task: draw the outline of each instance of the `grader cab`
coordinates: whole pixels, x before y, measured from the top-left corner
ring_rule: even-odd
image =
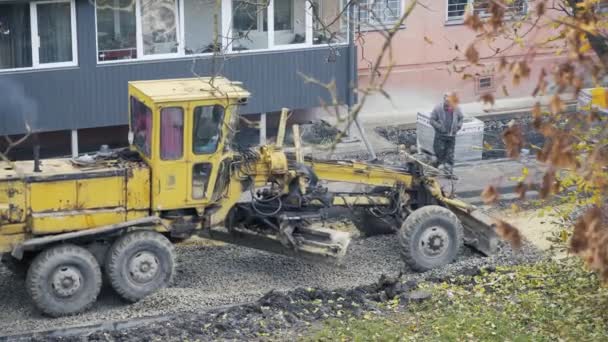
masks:
[[[426,175],[423,166],[410,157],[401,168],[345,160],[316,160],[302,156],[297,127],[293,126],[296,146],[294,155],[286,153],[282,143],[285,131],[285,110],[276,144],[246,150],[234,142],[239,107],[245,105],[250,94],[238,83],[218,77],[129,82],[129,148],[111,153],[68,159],[53,159],[4,163],[0,169],[0,251],[4,264],[26,273],[26,287],[37,307],[48,315],[57,316],[81,312],[96,301],[104,274],[115,291],[127,301],[137,301],[170,284],[176,267],[172,242],[195,235],[279,253],[318,260],[342,260],[352,237],[348,233],[329,229],[320,224],[335,208],[346,208],[359,228],[366,233],[397,233],[404,261],[414,270],[423,271],[453,262],[464,242],[489,255],[495,251],[497,239],[488,217],[465,203],[445,196],[437,180]],[[367,189],[354,191],[353,184]]]

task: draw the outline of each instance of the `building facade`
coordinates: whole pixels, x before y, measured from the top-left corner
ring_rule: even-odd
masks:
[[[127,82],[133,80],[160,79],[220,75],[242,83],[253,95],[248,105],[241,110],[243,114],[274,112],[283,108],[304,109],[320,105],[320,100],[330,101],[331,96],[326,89],[313,82],[306,82],[305,76],[326,83],[335,80],[338,100],[347,105],[354,103],[353,87],[356,83],[356,53],[348,23],[348,10],[342,14],[342,20],[334,20],[341,12],[341,0],[315,0],[314,14],[307,0],[271,0],[263,7],[247,0],[48,0],[40,1],[0,0],[0,86],[8,93],[0,105],[0,135],[19,134],[25,131],[24,120],[39,132],[66,131],[95,133],[89,128],[120,127],[127,124]]]
[[[391,70],[385,89],[394,101],[388,101],[382,96],[370,96],[367,100],[363,115],[367,117],[388,114],[409,114],[418,110],[430,109],[439,102],[446,91],[456,91],[462,103],[478,101],[482,95],[489,93],[498,99],[506,97],[513,98],[531,96],[543,68],[550,72],[552,66],[562,58],[551,49],[535,49],[533,62],[529,66],[531,70],[529,78],[523,79],[516,87],[506,73],[502,75],[497,68],[503,55],[511,62],[521,60],[529,53],[530,42],[542,42],[552,35],[550,26],[539,25],[526,34],[521,45],[509,39],[498,39],[490,44],[480,40],[475,46],[481,58],[479,66],[462,68],[471,64],[466,60],[465,53],[469,45],[476,40],[476,33],[463,24],[467,12],[474,11],[482,18],[489,16],[487,0],[435,0],[416,7],[392,40],[393,60],[384,59],[379,72],[387,72],[390,64]],[[370,65],[376,60],[385,41],[383,35],[375,29],[382,26],[390,27],[402,14],[409,1],[405,0],[393,0],[381,5],[371,5],[372,0],[367,0],[372,12],[377,11],[378,15],[372,16],[368,14],[361,16],[354,37],[359,50],[359,86],[364,89],[369,82],[371,71]],[[534,10],[535,0],[515,0],[509,3],[506,18],[507,24],[516,22]],[[520,33],[527,32],[530,27],[525,24],[520,27]]]

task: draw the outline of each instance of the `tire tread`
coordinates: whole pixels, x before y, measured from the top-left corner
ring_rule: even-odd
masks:
[[[41,311],[46,314],[53,317],[57,317],[69,314],[76,314],[85,311],[92,306],[100,292],[102,284],[101,270],[97,261],[93,254],[84,248],[74,245],[59,245],[43,251],[35,257],[28,270],[26,277],[26,290],[34,302]],[[73,254],[83,258],[93,266],[95,291],[89,295],[88,303],[77,310],[68,312],[59,308],[49,307],[43,302],[45,295],[39,288],[37,280],[43,277],[45,272],[44,268],[55,258],[59,257],[63,254]]]
[[[413,227],[417,227],[423,222],[433,217],[446,215],[456,228],[455,232],[456,236],[457,247],[456,256],[460,254],[463,246],[464,234],[464,230],[460,221],[454,213],[443,207],[435,205],[428,205],[416,210],[409,215],[404,222],[402,227],[399,232],[399,241],[401,254],[404,260],[414,271],[420,272],[429,271],[428,267],[419,264],[414,257],[414,251],[411,250],[412,242],[416,233],[416,229],[410,229]],[[452,262],[453,260],[448,261]]]
[[[107,255],[106,260],[105,269],[107,277],[113,289],[124,299],[131,302],[136,302],[141,299],[141,297],[133,294],[124,286],[120,274],[116,273],[117,266],[124,251],[133,243],[138,240],[151,240],[156,242],[169,251],[174,261],[174,246],[167,238],[160,234],[153,231],[140,230],[128,233],[119,238],[111,247]],[[171,264],[169,284],[171,282],[173,274],[175,273],[175,262]]]

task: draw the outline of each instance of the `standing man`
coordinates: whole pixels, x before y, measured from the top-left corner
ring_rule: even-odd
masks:
[[[450,173],[453,173],[455,140],[457,132],[462,128],[463,120],[463,114],[458,106],[454,106],[450,100],[455,98],[455,94],[450,92],[444,95],[443,102],[435,107],[432,112],[430,122],[435,132],[433,148],[437,159],[437,166],[443,165]]]

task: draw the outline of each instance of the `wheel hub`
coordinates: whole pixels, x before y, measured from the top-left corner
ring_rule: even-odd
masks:
[[[129,265],[129,271],[133,279],[138,282],[143,283],[147,282],[151,280],[155,277],[158,272],[159,266],[158,260],[154,254],[146,251],[135,254],[131,259]]]
[[[448,233],[444,228],[439,226],[430,227],[425,230],[422,235],[420,241],[419,249],[425,256],[430,257],[438,257],[443,255],[448,249],[449,241],[449,237]]]
[[[78,291],[81,287],[82,283],[82,275],[78,269],[74,267],[69,266],[59,268],[53,273],[52,278],[52,286],[55,293],[56,294],[61,297],[68,297],[72,295]]]

